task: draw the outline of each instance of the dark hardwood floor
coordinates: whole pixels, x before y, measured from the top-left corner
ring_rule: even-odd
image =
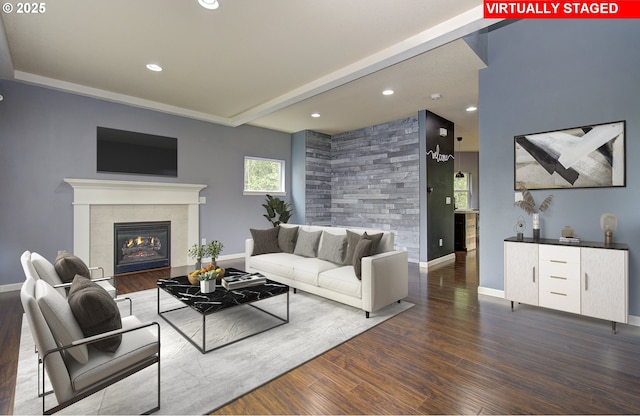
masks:
[[[611,334],[609,322],[519,304],[512,313],[509,303],[501,299],[477,295],[476,251],[456,253],[456,261],[425,272],[413,264],[409,266],[410,294],[407,300],[416,306],[316,358],[217,410],[212,414],[640,414],[640,327],[618,324],[618,335]],[[17,294],[0,294],[0,334],[2,338],[0,414],[12,414],[21,311]],[[185,273],[183,269],[119,278],[118,290],[123,293],[154,287],[156,278]],[[242,260],[220,264],[242,268]]]

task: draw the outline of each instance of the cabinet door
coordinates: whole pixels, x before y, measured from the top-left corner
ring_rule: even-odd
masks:
[[[628,299],[627,286],[628,264],[628,251],[622,250],[587,248],[582,248],[581,259],[582,279],[581,283],[582,297],[582,314],[588,316],[624,323],[628,323]]]
[[[507,300],[524,303],[532,305],[538,305],[538,245],[531,243],[504,242],[504,275],[505,297]]]

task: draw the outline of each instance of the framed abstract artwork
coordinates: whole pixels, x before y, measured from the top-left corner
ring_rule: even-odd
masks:
[[[524,187],[530,190],[537,189],[586,188],[607,187],[626,187],[625,146],[625,136],[626,124],[624,120],[610,123],[591,125],[547,132],[519,135],[514,137],[514,190]]]

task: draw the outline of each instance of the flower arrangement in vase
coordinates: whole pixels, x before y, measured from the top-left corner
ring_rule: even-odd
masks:
[[[210,293],[216,291],[216,281],[218,277],[222,272],[219,268],[218,269],[205,271],[205,272],[198,274],[197,278],[200,283],[200,289],[201,293]]]

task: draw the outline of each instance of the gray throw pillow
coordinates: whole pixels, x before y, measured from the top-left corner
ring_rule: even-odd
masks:
[[[322,239],[322,244],[319,249],[318,258],[338,264],[343,264],[344,259],[346,252],[347,240],[345,235],[337,235],[326,232],[323,232]]]
[[[122,328],[122,323],[118,307],[111,295],[103,288],[94,282],[84,277],[78,275],[73,279],[67,300],[73,314],[85,337],[93,336]],[[111,352],[115,352],[121,344],[122,335],[113,337],[90,344],[95,348],[102,351]]]
[[[377,254],[378,246],[383,236],[383,233],[374,234],[370,235],[365,232],[364,232],[362,236],[362,238],[367,239],[372,241],[371,247],[370,254],[371,255]]]
[[[78,257],[66,252],[61,252],[55,260],[54,267],[62,282],[70,284],[76,275],[80,275],[87,278],[90,278],[90,271],[86,264]]]
[[[278,235],[281,227],[274,227],[270,229],[262,230],[250,229],[251,234],[254,242],[254,247],[252,255],[256,255],[272,253],[281,252],[281,250],[278,244]]]
[[[320,238],[322,234],[322,231],[310,232],[303,230],[299,230],[298,236],[295,248],[294,250],[294,254],[306,257],[317,257],[317,251]]]
[[[278,245],[282,252],[290,253],[294,252],[298,234],[298,227],[281,227],[278,236]]]
[[[362,269],[361,266],[361,259],[370,255],[371,253],[372,241],[367,239],[361,239],[358,243],[354,251],[353,261],[354,271],[358,279],[361,280]]]
[[[358,242],[361,238],[361,234],[356,233],[349,230],[345,233],[347,234],[347,248],[345,258],[343,264],[348,265],[353,265],[353,255]]]

